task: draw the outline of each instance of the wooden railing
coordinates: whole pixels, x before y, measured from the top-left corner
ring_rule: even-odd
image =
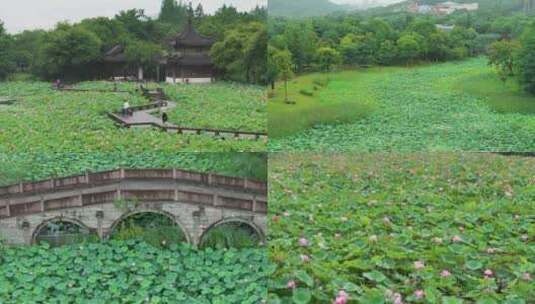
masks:
[[[29,183],[21,183],[0,188],[0,219],[5,218],[71,208],[78,208],[97,204],[110,203],[120,199],[135,200],[147,203],[155,201],[173,201],[229,209],[240,210],[263,214],[267,214],[267,185],[263,182],[252,180],[208,173],[204,173],[175,169],[121,169],[117,170],[53,179]],[[157,180],[175,180],[210,188],[214,187],[232,190],[220,195],[218,191],[197,190],[193,188],[182,187],[178,183],[168,189],[139,188],[128,189],[118,183],[122,181],[140,179],[153,181]],[[85,189],[103,185],[116,185],[117,187],[98,188],[97,192],[86,191],[77,193],[69,192],[60,193],[56,191]],[[245,193],[233,193],[237,190]]]
[[[62,87],[58,88],[55,86],[52,87],[52,88],[59,91],[63,91],[80,92],[87,92],[106,93],[132,93],[129,91],[124,90],[106,89],[82,89],[70,87]]]
[[[119,169],[115,170],[95,173],[88,173],[81,175],[50,179],[41,181],[22,183],[0,187],[0,196],[6,196],[20,194],[52,191],[91,186],[130,179],[170,179],[194,183],[200,183],[211,186],[225,187],[264,194],[268,191],[266,183],[254,180],[208,173],[201,173],[192,171],[177,169]]]

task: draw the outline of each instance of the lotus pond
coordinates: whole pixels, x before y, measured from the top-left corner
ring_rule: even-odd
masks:
[[[225,175],[248,178],[265,181],[267,177],[267,155],[263,153],[234,153],[230,152],[214,153],[169,153],[147,152],[132,154],[119,152],[109,153],[97,152],[93,153],[55,153],[51,154],[39,153],[0,154],[0,185],[15,184],[15,183],[42,180],[54,177],[62,177],[82,174],[86,172],[98,172],[117,169],[121,167],[126,168],[178,168],[201,172],[211,172]]]
[[[49,83],[39,82],[2,82],[0,86],[0,96],[8,96],[18,100],[12,105],[0,105],[0,152],[9,153],[34,152],[42,153],[67,152],[125,151],[137,153],[148,150],[162,152],[193,151],[265,151],[266,142],[261,141],[230,139],[222,140],[207,136],[170,134],[150,129],[120,129],[107,117],[106,112],[119,110],[126,99],[133,106],[149,102],[135,91],[135,84],[120,84],[117,89],[130,91],[130,93],[98,92],[60,92],[52,90]],[[178,106],[169,115],[172,122],[184,126],[241,129],[263,132],[266,128],[265,101],[260,87],[240,85],[228,83],[218,83],[204,86],[181,86],[181,88],[164,85],[170,98],[177,98]],[[102,82],[79,83],[78,88],[94,89],[113,88],[113,84]]]
[[[256,304],[265,299],[267,279],[269,270],[265,250],[259,249],[197,250],[185,245],[172,245],[167,248],[157,248],[139,241],[128,240],[74,245],[51,248],[45,245],[26,247],[0,247],[0,299],[2,303],[149,303],[203,303],[210,304],[245,303]]]
[[[432,303],[455,304],[463,303],[494,304],[501,303],[529,304],[535,299],[535,158],[509,157],[487,154],[435,154],[406,155],[384,154],[336,154],[327,156],[312,154],[275,154],[270,160],[270,193],[269,258],[276,266],[276,271],[271,275],[269,303],[330,303],[339,298],[340,303],[382,304],[387,303]]]
[[[397,152],[432,151],[535,151],[535,97],[526,95],[510,80],[505,84],[500,82],[485,58],[477,58],[465,61],[426,65],[408,68],[393,67],[339,72],[321,76],[332,80],[326,87],[317,91],[309,89],[300,93],[296,91],[303,87],[308,88],[314,84],[307,84],[315,75],[302,76],[290,83],[291,99],[297,102],[296,106],[281,104],[279,91],[275,96],[273,105],[269,109],[270,121],[280,121],[280,127],[274,125],[275,135],[285,135],[270,139],[269,151],[393,151]],[[317,123],[305,130],[299,130],[302,119]],[[302,93],[312,94],[316,97],[308,97]],[[353,115],[352,121],[348,115]]]

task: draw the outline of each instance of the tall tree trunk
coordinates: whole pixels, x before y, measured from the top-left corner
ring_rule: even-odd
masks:
[[[285,102],[288,102],[288,81],[289,80],[285,79]]]

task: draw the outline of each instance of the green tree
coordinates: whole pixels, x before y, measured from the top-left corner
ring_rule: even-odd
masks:
[[[413,62],[414,60],[418,59],[422,52],[422,48],[418,41],[419,41],[419,35],[415,33],[408,33],[403,35],[399,38],[397,42],[399,53],[400,58],[408,64]]]
[[[491,44],[489,48],[488,54],[489,64],[496,67],[501,80],[505,82],[508,77],[514,76],[515,72],[516,64],[516,57],[517,53],[520,48],[520,43],[516,41],[500,40],[502,41],[497,41]]]
[[[171,24],[181,26],[186,22],[187,17],[187,8],[185,4],[181,0],[178,4],[176,0],[163,0],[158,18],[158,21]]]
[[[285,89],[285,102],[289,103],[288,96],[288,81],[293,77],[293,73],[292,66],[293,65],[292,56],[291,52],[286,49],[284,50],[280,50],[275,53],[273,57],[273,61],[277,71],[278,79],[284,81]]]
[[[398,48],[394,42],[390,40],[387,40],[382,42],[378,51],[375,58],[376,62],[380,64],[389,65],[395,63],[396,59],[398,58],[399,54]]]
[[[96,60],[100,57],[101,41],[97,35],[79,26],[71,26],[67,24],[59,24],[57,28],[52,32],[48,36],[44,46],[44,52],[46,60],[44,64],[45,71],[43,71],[46,77],[54,77],[60,76],[65,77],[75,77],[80,76],[78,72],[84,73],[81,68]]]
[[[299,72],[303,71],[306,66],[314,60],[316,52],[316,47],[318,39],[317,36],[310,23],[305,23],[289,22],[284,30],[284,34],[288,50],[292,53],[292,57],[297,71]]]
[[[332,67],[340,63],[341,61],[341,56],[339,52],[332,48],[328,47],[322,47],[318,49],[317,54],[317,61],[321,71],[329,71],[333,68]]]
[[[343,38],[340,43],[340,50],[344,57],[345,62],[351,64],[368,64],[372,61],[375,51],[374,47],[375,41],[372,33],[367,33],[363,35],[357,35],[350,33]]]
[[[145,41],[137,40],[130,40],[125,46],[125,53],[129,62],[135,66],[140,66],[146,68],[150,68],[156,64],[163,54],[163,50],[160,45]]]
[[[521,41],[521,48],[519,52],[518,58],[519,76],[520,82],[526,91],[530,93],[535,95],[535,21],[527,28],[522,36]]]
[[[278,77],[278,67],[275,61],[275,56],[279,50],[271,45],[268,45],[267,50],[267,65],[266,76],[266,80],[270,85],[272,90],[276,89],[275,88],[275,83]]]
[[[214,64],[226,74],[228,78],[235,80],[251,82],[260,82],[264,75],[266,67],[267,36],[264,23],[252,22],[253,23],[243,24],[234,29],[225,32],[224,40],[216,42],[212,47],[211,54]]]
[[[13,40],[11,36],[7,34],[4,28],[3,22],[0,21],[0,79],[4,79],[6,77],[12,72],[16,69],[13,51]]]

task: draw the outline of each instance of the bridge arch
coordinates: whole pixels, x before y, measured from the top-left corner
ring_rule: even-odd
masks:
[[[252,229],[258,238],[260,243],[265,243],[266,238],[264,232],[257,224],[252,221],[242,217],[235,216],[233,217],[228,217],[213,223],[204,230],[199,238],[198,245],[202,246],[206,236],[210,233],[210,231],[220,226],[227,224],[243,224],[247,226]]]
[[[81,221],[73,218],[67,217],[60,215],[61,216],[56,216],[49,219],[47,219],[43,221],[33,230],[31,238],[31,244],[36,244],[37,242],[37,238],[42,230],[51,223],[57,222],[61,222],[68,223],[79,226],[81,228],[90,232],[93,230]]]
[[[192,244],[192,240],[189,232],[185,225],[181,222],[179,218],[168,212],[162,210],[148,209],[137,209],[125,213],[122,215],[112,223],[106,236],[106,238],[109,238],[117,228],[118,225],[123,221],[132,216],[140,214],[156,214],[161,215],[169,219],[180,229],[184,236],[188,244]]]

